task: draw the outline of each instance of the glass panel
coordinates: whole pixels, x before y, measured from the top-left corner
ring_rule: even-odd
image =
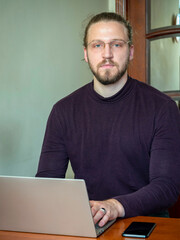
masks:
[[[178,101],[175,101],[179,109],[180,109],[180,101],[176,100]]]
[[[180,0],[150,0],[150,4],[151,12],[150,17],[151,15],[150,28],[151,29],[160,28],[175,25],[180,25],[180,20],[179,22],[180,16]]]
[[[177,38],[167,37],[169,38],[166,38],[150,41],[150,84],[161,91],[179,91],[180,89],[180,40],[179,42]]]

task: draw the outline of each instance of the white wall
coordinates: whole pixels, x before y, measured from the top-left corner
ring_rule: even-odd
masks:
[[[34,176],[36,172],[47,119],[50,111],[54,103],[63,97],[90,81],[92,77],[85,62],[82,61],[83,57],[83,49],[82,44],[84,20],[90,15],[103,11],[107,11],[109,7],[113,8],[112,0],[25,0],[0,0],[0,105],[0,174],[7,175],[13,175]]]

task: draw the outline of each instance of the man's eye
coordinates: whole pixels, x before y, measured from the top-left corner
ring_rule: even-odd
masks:
[[[98,43],[99,44],[95,44],[94,47],[97,48],[101,48],[102,46],[102,44]]]
[[[117,43],[113,43],[112,45],[113,47],[118,48],[123,47],[123,43],[119,42]]]

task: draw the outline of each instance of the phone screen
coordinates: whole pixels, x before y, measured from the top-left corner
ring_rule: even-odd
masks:
[[[132,222],[124,232],[123,232],[122,236],[129,237],[134,237],[145,238],[149,236],[153,230],[155,228],[156,224],[151,222]]]

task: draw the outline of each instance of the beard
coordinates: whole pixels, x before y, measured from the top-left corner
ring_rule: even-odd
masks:
[[[123,65],[121,69],[119,70],[119,64],[109,59],[103,61],[97,65],[97,71],[94,70],[94,68],[90,62],[88,58],[88,61],[89,67],[95,77],[101,84],[106,85],[112,84],[118,82],[120,80],[127,70],[129,62],[129,58],[127,58]],[[116,73],[112,74],[112,69],[106,69],[103,74],[98,71],[101,66],[105,64],[111,64],[118,69],[118,71]]]

